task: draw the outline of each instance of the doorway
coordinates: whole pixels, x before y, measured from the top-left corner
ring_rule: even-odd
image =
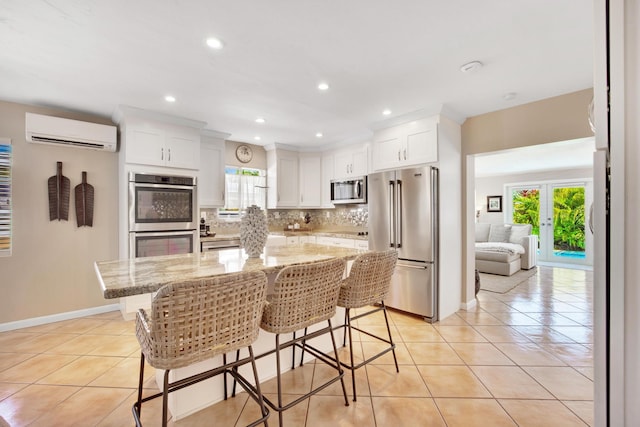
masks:
[[[539,239],[538,260],[542,262],[568,264],[592,265],[593,259],[593,249],[592,234],[587,230],[589,207],[592,202],[592,180],[586,178],[577,180],[540,182],[505,185],[505,193],[507,198],[506,209],[506,217],[508,222],[516,223],[531,224],[533,232]]]

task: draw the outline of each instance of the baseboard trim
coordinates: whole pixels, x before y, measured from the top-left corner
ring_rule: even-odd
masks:
[[[55,314],[51,315],[32,318],[11,322],[4,323],[0,324],[0,332],[4,332],[35,326],[88,316],[113,311],[118,311],[120,308],[119,304],[111,304],[102,306],[79,310]]]
[[[468,311],[476,307],[477,303],[477,301],[474,297],[474,299],[465,303],[461,303],[461,304],[460,308],[463,310]]]

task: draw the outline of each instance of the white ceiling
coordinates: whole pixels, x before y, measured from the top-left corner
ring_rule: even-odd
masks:
[[[593,156],[595,149],[595,141],[592,137],[573,140],[525,147],[480,155],[475,156],[475,177],[482,177],[528,173],[583,168],[591,168],[593,164]]]
[[[431,115],[443,111],[462,122],[463,118],[592,87],[592,4],[583,0],[547,0],[525,1],[501,0],[324,0],[231,0],[3,0],[0,5],[0,96],[2,100],[53,107],[110,117],[121,104],[207,122],[206,128],[230,134],[229,139],[265,145],[275,142],[303,147],[354,142],[370,137],[373,129],[419,116]],[[205,45],[206,37],[217,36],[226,44],[222,51],[213,51]],[[483,62],[485,67],[467,74],[459,72],[460,65],[475,60]],[[319,93],[316,85],[325,80],[331,89]],[[172,105],[163,100],[168,93],[178,98]],[[517,93],[514,100],[502,99],[506,93]],[[393,110],[389,118],[381,115],[384,108]],[[265,117],[265,124],[254,123],[257,116]],[[325,135],[317,140],[316,131]]]

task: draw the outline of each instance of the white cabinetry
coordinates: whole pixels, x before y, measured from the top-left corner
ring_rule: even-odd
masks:
[[[427,118],[380,130],[375,133],[372,148],[372,170],[376,171],[380,170],[438,162],[437,118]]]
[[[334,179],[348,178],[351,177],[363,176],[368,174],[368,150],[366,145],[364,146],[353,147],[347,150],[338,151],[334,153]]]
[[[200,169],[200,132],[206,123],[149,111],[127,106],[120,106],[114,114],[114,121],[119,124],[122,136],[121,140],[120,163],[196,170]]]
[[[299,236],[299,242],[300,244],[305,243],[316,243],[316,236],[311,235],[308,235],[304,236]]]
[[[283,235],[278,235],[270,234],[269,236],[268,234],[266,245],[267,247],[278,246],[286,245],[287,243],[287,237]]]
[[[276,208],[288,208],[297,207],[299,198],[298,163],[298,153],[296,152],[278,149],[267,150],[267,160],[268,170],[267,174],[268,192],[267,207],[271,209]]]
[[[316,236],[316,243],[318,244],[330,246],[347,247],[354,248],[354,239],[320,236]]]
[[[156,127],[127,127],[126,131],[125,158],[126,163],[131,163],[187,169],[199,169],[200,163],[200,137],[196,129],[164,129],[160,126]]]
[[[200,207],[206,207],[208,208],[225,206],[225,142],[223,139],[201,136],[200,159],[200,167],[197,188]]]
[[[321,203],[321,195],[323,178],[322,175],[322,157],[318,154],[304,153],[300,153],[299,158],[299,175],[300,189],[299,207],[320,207]]]
[[[323,155],[321,161],[322,169],[321,180],[321,207],[326,208],[333,208],[334,206],[331,202],[331,180],[334,179],[334,155]]]
[[[358,240],[354,239],[354,247],[357,249],[369,250],[369,245],[367,240]]]

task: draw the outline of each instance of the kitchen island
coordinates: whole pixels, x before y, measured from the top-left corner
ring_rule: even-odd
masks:
[[[243,271],[260,270],[271,276],[287,266],[337,258],[352,260],[358,255],[367,251],[350,248],[336,247],[305,243],[306,244],[266,247],[259,258],[248,258],[243,249],[229,249],[210,252],[150,257],[110,261],[95,262],[94,267],[105,298],[110,299],[155,292],[165,284],[176,281],[193,279]]]
[[[243,271],[261,270],[268,274],[270,286],[278,272],[287,266],[296,265],[335,258],[339,258],[350,261],[365,251],[352,248],[336,247],[304,243],[300,245],[275,246],[265,248],[260,258],[248,258],[243,249],[232,249],[201,253],[152,257],[112,261],[96,262],[94,266],[105,298],[109,299],[123,297],[144,296],[151,302],[151,294],[167,283],[183,280],[187,280]],[[223,399],[223,385],[221,377],[216,377],[170,394],[168,405],[174,421],[185,417]],[[219,365],[221,356],[171,371],[169,377],[172,382],[198,372],[202,372]],[[258,360],[258,373],[261,382],[274,378],[276,373],[275,356],[271,355]],[[257,355],[274,348],[274,335],[261,330],[257,340],[252,346]],[[314,346],[328,352],[331,348],[330,336],[323,336],[314,339]],[[344,320],[344,309],[338,307],[336,314],[332,319],[333,326],[341,324]],[[161,386],[164,371],[156,369],[156,383]],[[291,347],[282,352],[282,360],[291,360]],[[242,366],[239,371],[247,377],[251,376],[248,366]],[[337,342],[341,342],[343,330],[341,329],[335,333]],[[308,351],[305,355],[305,361],[313,360]],[[310,332],[327,324],[309,327]],[[289,368],[284,363],[283,372]]]

